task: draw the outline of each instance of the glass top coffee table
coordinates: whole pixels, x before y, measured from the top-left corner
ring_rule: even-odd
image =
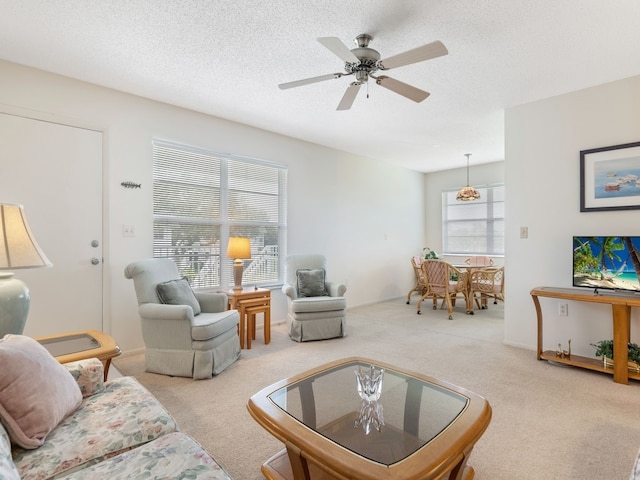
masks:
[[[465,389],[419,374],[410,372],[366,358],[353,357],[329,363],[269,386],[252,396],[248,404],[248,410],[255,420],[284,443],[286,448],[267,461],[261,469],[267,479],[325,479],[338,478],[361,479],[403,479],[410,478],[433,479],[472,479],[475,471],[465,464],[474,445],[488,427],[491,417],[491,407],[484,398]]]

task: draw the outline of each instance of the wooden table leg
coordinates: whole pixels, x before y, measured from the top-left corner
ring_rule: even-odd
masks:
[[[244,310],[243,316],[246,320],[246,341],[247,349],[251,349],[251,344],[254,337],[254,333],[253,332],[255,328],[255,315],[248,308]],[[253,324],[252,323],[253,320]],[[253,329],[252,326],[253,325]]]
[[[630,340],[630,306],[615,304],[612,305],[613,315],[613,329],[614,343],[613,347],[614,357],[614,382],[628,384],[628,344]]]
[[[111,362],[111,358],[104,360],[103,363],[104,376],[103,380],[106,382],[108,378],[108,374]]]
[[[472,449],[472,447],[464,451],[462,458],[459,462],[450,472],[448,478],[450,480],[469,480],[473,479],[475,473],[472,467],[468,466],[467,462],[470,456]]]
[[[293,474],[294,479],[299,480],[310,480],[309,468],[306,459],[303,458],[301,450],[288,442],[286,444],[286,448]]]
[[[264,340],[265,344],[269,344],[270,342],[270,304],[269,306],[264,313]]]
[[[541,360],[542,349],[543,337],[542,339],[543,333],[543,321],[542,312],[539,300],[537,295],[532,294],[532,298],[534,303],[535,308],[537,317],[537,360]]]

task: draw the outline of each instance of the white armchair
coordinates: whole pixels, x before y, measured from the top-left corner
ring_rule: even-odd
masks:
[[[326,281],[326,261],[324,255],[314,254],[298,254],[288,256],[286,260],[285,275],[285,282],[282,289],[287,298],[288,308],[287,320],[290,338],[298,342],[327,339],[346,336],[346,300],[344,296],[346,289],[346,284]]]
[[[169,259],[155,258],[130,263],[125,269],[125,277],[133,280],[139,307],[138,312],[141,319],[142,333],[146,348],[145,355],[145,371],[174,376],[191,377],[195,379],[209,378],[220,373],[239,358],[240,346],[238,333],[239,317],[237,310],[227,310],[227,296],[220,293],[210,293],[192,292],[186,281],[182,281],[175,263]]]

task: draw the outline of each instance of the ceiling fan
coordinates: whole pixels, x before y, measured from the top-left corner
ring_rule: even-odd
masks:
[[[335,37],[319,37],[318,41],[345,62],[345,72],[333,73],[285,83],[278,85],[280,89],[287,89],[351,75],[355,76],[355,81],[348,86],[336,110],[346,110],[350,109],[361,86],[371,78],[379,85],[386,88],[415,102],[420,102],[427,98],[430,93],[384,75],[373,76],[376,72],[383,71],[439,57],[448,54],[448,50],[439,40],[381,60],[380,53],[368,46],[373,37],[367,34],[362,34],[354,38],[358,48],[350,49],[339,39]]]

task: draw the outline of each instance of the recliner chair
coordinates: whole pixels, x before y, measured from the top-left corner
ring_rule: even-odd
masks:
[[[327,339],[346,336],[346,300],[344,296],[347,286],[341,283],[326,281],[326,260],[324,256],[319,254],[297,254],[286,257],[285,276],[285,282],[282,289],[287,298],[288,308],[287,320],[290,339],[300,342]]]
[[[125,269],[125,277],[133,280],[139,307],[138,311],[141,319],[142,333],[146,348],[145,357],[145,369],[149,372],[200,379],[207,378],[220,373],[240,357],[240,345],[238,333],[239,317],[237,310],[227,310],[227,296],[221,293],[210,293],[192,292],[185,280],[181,279],[176,265],[172,260],[164,258],[152,258],[131,263]]]

